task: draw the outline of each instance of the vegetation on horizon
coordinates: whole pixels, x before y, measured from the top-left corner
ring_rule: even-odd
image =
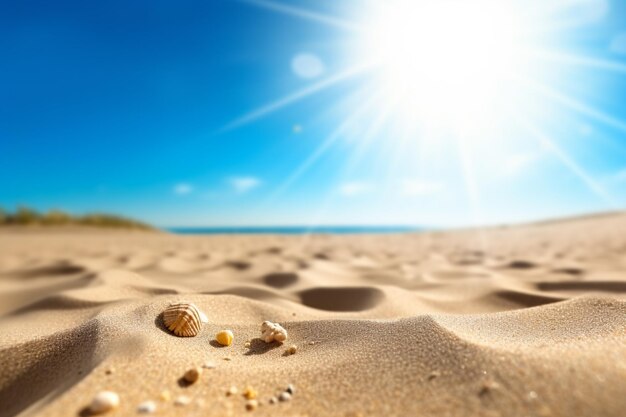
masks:
[[[17,208],[13,213],[0,208],[0,226],[24,225],[57,226],[70,226],[75,225],[108,228],[116,228],[146,230],[155,230],[155,228],[147,224],[134,220],[119,216],[99,213],[86,214],[81,216],[75,216],[59,210],[51,210],[45,213],[41,213],[27,207],[22,206]]]

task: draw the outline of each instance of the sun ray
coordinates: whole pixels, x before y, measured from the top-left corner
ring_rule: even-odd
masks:
[[[579,55],[565,53],[547,50],[535,49],[527,52],[528,56],[539,59],[562,64],[568,64],[600,69],[615,72],[626,74],[626,64],[622,62],[595,58]]]
[[[587,116],[623,132],[626,132],[626,123],[617,118],[606,114],[598,110],[543,84],[518,74],[516,77],[519,81],[532,88],[543,96],[559,103],[570,109]]]
[[[324,79],[307,87],[286,96],[266,105],[252,111],[236,119],[219,129],[217,133],[223,133],[247,124],[274,112],[284,107],[297,102],[312,95],[320,92],[339,83],[347,80],[363,72],[368,68],[367,66],[359,65]]]
[[[387,121],[392,109],[392,106],[387,106],[384,108],[380,109],[367,130],[361,138],[355,151],[351,154],[350,158],[342,171],[344,177],[351,173],[352,170],[360,163],[362,158],[367,151],[385,123]]]
[[[481,226],[483,222],[482,211],[479,188],[474,173],[474,168],[473,161],[470,155],[464,140],[464,136],[462,132],[457,132],[456,139],[457,150],[464,183],[470,207],[471,222],[473,226],[477,227]],[[486,242],[484,232],[479,228],[475,230],[479,247],[483,250],[486,248]]]
[[[242,2],[276,12],[308,20],[308,21],[320,23],[345,30],[354,31],[360,30],[360,27],[356,24],[352,22],[340,19],[336,17],[327,15],[301,8],[287,5],[277,2],[266,0],[241,0]]]
[[[516,118],[520,125],[536,139],[542,147],[550,152],[564,165],[573,173],[588,187],[590,191],[602,200],[611,210],[618,206],[615,201],[605,189],[596,181],[572,158],[563,150],[560,148],[550,136],[528,120],[518,115]]]
[[[372,105],[378,96],[372,96],[353,111],[344,121],[339,124],[303,163],[299,165],[297,169],[270,195],[267,202],[270,202],[283,193],[295,182],[314,165],[314,163],[328,151],[345,132],[348,127],[361,117],[362,117],[367,110],[370,110]]]
[[[322,223],[323,216],[327,213],[330,206],[334,198],[337,198],[336,188],[331,188],[324,195],[316,209],[311,211],[311,215],[309,221],[309,226],[314,226]],[[362,142],[357,149],[357,154],[362,154],[364,151],[363,147],[367,148],[373,137],[375,137],[381,127],[384,123],[391,109],[387,108],[386,111],[380,112],[370,125],[362,139]],[[352,171],[359,158],[355,158],[353,154],[348,162],[343,168],[338,176],[338,182],[346,180]],[[309,238],[306,234],[301,239],[302,244],[306,244]],[[373,96],[376,97],[379,93],[378,93]]]

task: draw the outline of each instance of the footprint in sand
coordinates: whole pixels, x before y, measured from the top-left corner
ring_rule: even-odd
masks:
[[[269,273],[263,277],[263,281],[265,284],[275,288],[284,288],[288,286],[292,285],[298,282],[299,278],[298,274],[290,272],[276,272],[274,273]]]
[[[321,310],[342,312],[359,311],[364,311],[374,308],[384,300],[385,294],[380,290],[376,288],[364,287],[320,287],[306,290],[299,293],[302,303],[307,306]]]

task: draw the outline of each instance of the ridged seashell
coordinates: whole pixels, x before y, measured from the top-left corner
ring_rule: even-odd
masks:
[[[183,337],[192,337],[197,335],[200,331],[203,323],[208,321],[205,315],[192,303],[177,303],[169,306],[163,313],[163,321],[166,327],[176,335]]]

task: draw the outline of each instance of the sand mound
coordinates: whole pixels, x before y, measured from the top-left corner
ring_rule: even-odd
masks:
[[[0,235],[0,417],[23,414],[53,416],[86,415],[86,405],[98,390],[114,390],[121,395],[121,408],[111,415],[134,415],[139,402],[156,400],[159,415],[303,415],[354,416],[361,415],[434,416],[622,416],[626,405],[626,234],[626,215],[616,215],[509,228],[414,235],[362,236],[255,236],[187,237],[133,233],[20,233],[18,229]],[[194,338],[176,338],[165,328],[159,315],[170,303],[192,301],[207,314],[209,321]],[[262,320],[279,321],[289,332],[288,344],[266,343],[259,339]],[[251,413],[245,410],[243,397],[224,395],[232,384],[241,389],[250,384],[259,392],[260,408]],[[179,383],[185,369],[211,361],[215,365],[194,385]],[[267,400],[291,383],[297,388],[292,401],[270,405]],[[216,331],[226,328],[233,330],[236,339],[231,347],[221,347],[214,339]],[[181,407],[158,398],[164,390],[191,398],[191,404]],[[286,345],[297,344],[297,354],[286,354]]]

